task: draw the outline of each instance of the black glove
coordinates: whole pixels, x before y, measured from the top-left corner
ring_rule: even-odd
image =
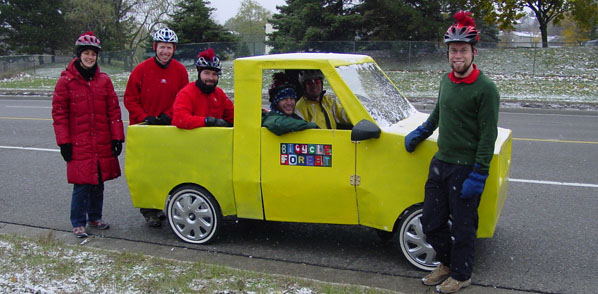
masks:
[[[63,158],[66,162],[69,162],[72,158],[72,143],[64,143],[66,144],[59,145],[60,149],[60,152]]]
[[[170,125],[172,121],[172,120],[167,114],[163,113],[161,113],[158,117],[158,124],[163,125]]]
[[[121,154],[122,150],[122,145],[123,141],[119,140],[111,140],[112,154],[114,157],[118,157]]]
[[[204,121],[206,126],[209,127],[231,127],[232,125],[226,121],[222,119],[218,118],[210,117],[206,117]]]
[[[149,125],[156,125],[160,124],[158,118],[157,118],[153,116],[147,116],[144,120],[145,123]]]

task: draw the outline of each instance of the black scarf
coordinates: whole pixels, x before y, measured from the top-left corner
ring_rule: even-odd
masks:
[[[94,76],[97,70],[97,62],[90,68],[84,68],[81,64],[81,60],[79,59],[77,59],[76,63],[75,61],[75,66],[78,71],[83,77],[86,81],[90,81]]]

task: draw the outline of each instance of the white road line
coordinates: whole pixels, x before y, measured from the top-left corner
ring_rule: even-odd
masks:
[[[41,148],[26,147],[12,146],[1,146],[0,144],[0,149],[9,149],[24,150],[37,151],[54,152],[58,152],[61,150],[57,149]]]
[[[560,182],[552,181],[529,180],[523,179],[516,179],[510,178],[509,181],[512,182],[530,183],[537,184],[557,185],[564,186],[570,186],[585,187],[598,188],[598,184],[577,183]]]
[[[36,109],[38,108],[49,109],[53,107],[49,106],[12,106],[8,105],[10,106],[4,106],[7,108],[32,108]]]
[[[556,185],[565,186],[572,186],[583,187],[598,188],[598,184],[576,183],[561,182],[551,181],[529,180],[525,179],[518,179],[510,178],[509,181],[512,182],[516,182],[536,184]],[[4,149],[27,150],[34,151],[55,152],[59,152],[59,149],[39,148],[28,147],[8,146],[1,146],[0,144],[0,149]]]

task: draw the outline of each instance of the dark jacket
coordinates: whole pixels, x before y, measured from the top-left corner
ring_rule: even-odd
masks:
[[[307,122],[295,114],[288,116],[271,111],[269,112],[263,111],[262,116],[262,126],[268,128],[270,131],[279,136],[289,132],[298,131],[308,129],[319,128],[316,124],[311,122]]]

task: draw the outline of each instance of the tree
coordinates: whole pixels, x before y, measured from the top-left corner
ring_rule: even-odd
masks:
[[[324,51],[337,51],[341,49],[333,44],[316,44],[316,42],[327,41],[351,41],[355,40],[358,25],[361,18],[356,12],[352,0],[287,0],[285,5],[277,7],[281,13],[273,15],[272,23],[275,31],[269,36],[275,52],[281,52],[302,50],[309,51],[317,50]]]
[[[414,40],[421,41],[440,40],[447,26],[442,14],[440,1],[419,1],[373,0],[365,0],[359,6],[358,10],[363,17],[360,34],[363,40],[381,40],[385,41],[404,40]]]
[[[499,0],[497,1],[492,1],[497,8],[496,12],[488,14],[486,19],[492,21],[494,18],[498,20],[500,29],[512,29],[515,22],[525,15],[522,11],[526,8],[530,9],[534,13],[539,24],[540,31],[542,36],[542,47],[548,47],[548,24],[552,23],[556,25],[569,13],[574,14],[576,21],[581,25],[589,25],[596,22],[596,13],[589,17],[585,16],[586,12],[591,11],[598,6],[598,1],[594,0]]]
[[[598,0],[575,0],[572,10],[570,15],[579,27],[579,31],[588,32],[587,38],[592,39],[598,39]]]
[[[235,16],[226,21],[223,27],[238,34],[240,42],[237,46],[237,50],[235,56],[239,57],[244,56],[248,56],[258,54],[262,54],[265,52],[265,48],[264,44],[266,35],[265,31],[265,27],[272,14],[270,11],[261,6],[255,0],[245,0],[241,3],[241,7]],[[250,50],[249,44],[251,42],[253,50]]]
[[[248,42],[263,42],[265,39],[265,26],[272,15],[271,12],[266,9],[253,0],[245,0],[241,3],[241,7],[234,17],[226,21],[224,27],[227,29],[238,33],[241,41]]]
[[[96,36],[101,40],[101,46],[104,51],[116,50],[123,48],[112,42],[114,34],[112,24],[116,14],[112,5],[107,1],[83,0],[65,0],[64,17],[70,29],[62,34],[68,35],[70,40],[74,40],[82,33],[88,31],[93,31]]]
[[[212,12],[216,9],[207,6],[211,2],[202,0],[182,0],[176,7],[174,12],[171,16],[172,20],[167,23],[170,28],[176,32],[180,43],[220,42],[230,42],[235,41],[235,37],[231,33],[226,31],[222,26],[215,23],[211,16]]]
[[[16,1],[0,0],[0,37],[6,44],[9,52],[13,52],[29,54],[50,54],[54,55],[59,50],[68,48],[72,49],[75,41],[63,32],[68,28],[64,18],[63,11],[62,1],[50,0],[20,0]]]

